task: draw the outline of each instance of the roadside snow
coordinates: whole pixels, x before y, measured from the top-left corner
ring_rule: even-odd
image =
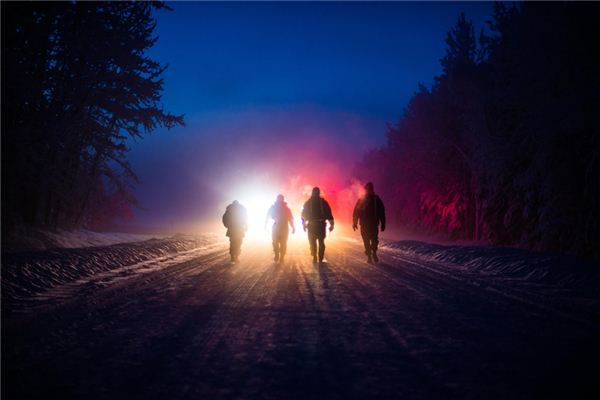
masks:
[[[123,267],[135,265],[145,261],[191,250],[209,244],[215,244],[215,238],[207,235],[197,236],[176,235],[172,237],[131,243],[122,243],[99,247],[55,248],[50,250],[2,254],[2,312],[10,312],[15,302],[45,291],[51,288],[73,282],[93,275]]]
[[[105,246],[120,243],[126,243],[143,241],[151,239],[157,239],[164,238],[164,235],[148,235],[121,233],[103,233],[86,230],[79,230],[75,231],[64,231],[55,233],[47,232],[46,235],[61,248],[74,248],[98,246]]]
[[[446,265],[449,269],[460,269],[470,271],[476,271],[484,275],[573,288],[578,288],[595,292],[600,292],[600,266],[591,263],[571,256],[546,254],[520,249],[489,246],[445,246],[415,241],[382,242],[382,247],[399,253],[407,257],[433,262]]]
[[[19,228],[9,232],[8,237],[3,237],[2,250],[2,254],[26,251],[44,250],[58,248],[78,248],[98,246],[106,246],[119,243],[125,243],[138,242],[153,239],[158,239],[166,237],[166,235],[134,234],[129,233],[99,232],[84,229],[74,230],[59,230],[53,231],[31,228]]]

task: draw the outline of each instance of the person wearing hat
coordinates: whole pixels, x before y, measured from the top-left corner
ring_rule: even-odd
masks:
[[[379,196],[375,194],[373,184],[369,181],[365,186],[365,195],[356,202],[353,214],[353,230],[356,231],[360,222],[360,230],[363,241],[368,262],[370,263],[379,261],[377,254],[379,225],[381,228],[381,232],[385,231],[386,225],[385,209],[382,201]]]
[[[285,200],[283,195],[279,194],[277,197],[276,202],[269,208],[265,222],[265,230],[268,219],[273,219],[274,223],[272,227],[272,241],[274,253],[274,261],[282,263],[286,253],[289,231],[288,224],[292,230],[292,234],[294,234],[295,230],[292,213]]]
[[[326,223],[329,222],[329,231],[334,230],[334,220],[331,209],[327,201],[320,196],[320,188],[314,187],[310,198],[304,204],[302,212],[302,223],[304,231],[308,231],[308,236],[311,254],[313,258],[313,263],[317,263],[317,253],[318,255],[318,260],[321,264],[324,259],[325,246],[324,241],[326,234]]]
[[[241,247],[243,239],[247,230],[247,213],[246,208],[241,205],[236,199],[231,204],[226,207],[226,210],[222,218],[222,222],[227,229],[226,235],[230,240],[230,250],[231,262],[233,263],[237,262],[241,251]]]

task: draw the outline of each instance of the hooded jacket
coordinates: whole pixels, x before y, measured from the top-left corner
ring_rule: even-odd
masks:
[[[243,236],[247,229],[247,212],[245,208],[240,203],[234,202],[226,207],[226,210],[222,218],[222,221],[227,230],[226,236],[239,235]]]
[[[382,201],[377,194],[372,193],[366,195],[358,200],[355,206],[353,214],[353,224],[355,227],[359,221],[362,228],[377,228],[381,222],[382,227],[386,225],[385,209]]]

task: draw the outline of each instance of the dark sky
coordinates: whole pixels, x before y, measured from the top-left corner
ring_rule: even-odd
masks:
[[[463,10],[479,30],[490,15],[493,3],[464,2],[418,3],[407,2],[349,3],[336,2],[254,3],[215,3],[169,2],[174,12],[157,11],[159,41],[148,55],[169,66],[165,74],[164,108],[170,112],[185,114],[187,126],[167,132],[160,130],[141,141],[131,143],[131,162],[142,181],[135,191],[143,209],[136,211],[135,223],[150,225],[179,224],[195,225],[220,213],[220,208],[236,197],[245,197],[240,188],[250,186],[272,195],[279,191],[298,192],[300,186],[321,185],[333,195],[348,187],[353,164],[369,149],[385,143],[385,123],[396,122],[420,82],[429,86],[441,71],[439,60],[444,54],[446,34]]]

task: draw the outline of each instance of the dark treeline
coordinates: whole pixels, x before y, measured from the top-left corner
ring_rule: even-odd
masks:
[[[160,126],[171,127],[183,123],[183,118],[163,111],[159,104],[163,87],[162,74],[165,67],[147,57],[145,53],[155,42],[153,8],[165,8],[163,3],[131,2],[2,2],[2,214],[3,230],[19,225],[54,227],[88,226],[97,227],[110,223],[111,218],[127,213],[134,202],[130,188],[136,178],[125,157],[128,138],[142,136]]]
[[[462,14],[447,36],[447,51],[441,62],[444,71],[430,88],[421,87],[411,100],[398,124],[389,127],[387,145],[368,154],[357,168],[358,178],[375,181],[377,189],[389,203],[390,217],[396,224],[430,232],[442,232],[453,238],[485,240],[495,244],[520,246],[600,258],[600,69],[598,64],[597,25],[600,16],[598,4],[526,3],[515,5],[495,4],[488,30],[477,35],[471,23]]]

